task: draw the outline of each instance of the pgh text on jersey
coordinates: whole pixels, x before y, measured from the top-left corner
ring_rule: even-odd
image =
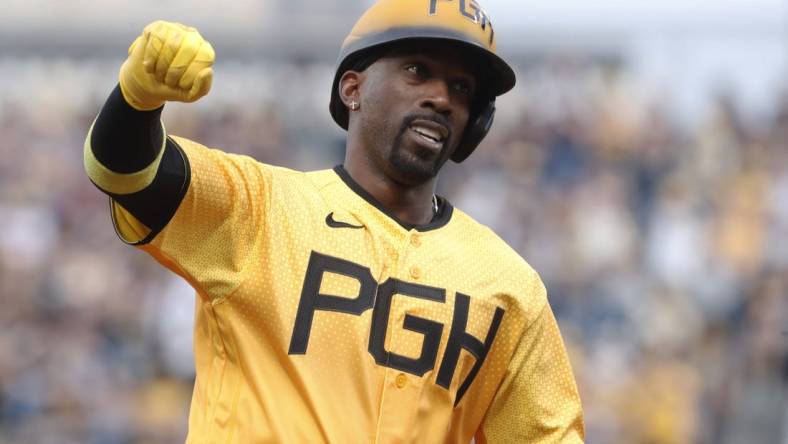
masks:
[[[352,262],[312,251],[310,256],[288,352],[290,355],[306,353],[315,310],[324,310],[359,315],[368,309],[373,308],[372,321],[369,337],[368,350],[378,365],[396,369],[420,376],[434,368],[444,324],[407,313],[404,320],[403,328],[425,335],[419,358],[414,359],[386,350],[384,344],[387,330],[392,298],[396,295],[419,298],[444,303],[446,290],[390,278],[381,284],[377,283],[368,268]],[[454,405],[460,401],[481,367],[494,340],[505,311],[497,306],[489,330],[483,342],[465,331],[471,297],[457,292],[451,328],[447,345],[437,377],[436,383],[445,389],[449,389],[462,348],[472,354],[477,361],[458,390]],[[336,273],[356,279],[360,285],[360,290],[355,299],[319,293],[324,273]]]

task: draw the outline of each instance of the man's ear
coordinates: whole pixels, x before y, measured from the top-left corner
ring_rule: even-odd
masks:
[[[341,100],[348,109],[357,109],[360,104],[360,85],[363,78],[363,74],[356,71],[348,70],[341,76],[338,86],[338,93]]]

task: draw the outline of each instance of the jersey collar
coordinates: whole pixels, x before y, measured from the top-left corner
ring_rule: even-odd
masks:
[[[448,200],[438,195],[439,207],[438,212],[429,223],[421,225],[410,224],[399,219],[379,201],[356,182],[342,165],[337,165],[333,170],[351,190],[368,203],[376,208],[403,228],[407,230],[415,230],[421,232],[431,231],[445,226],[450,220],[453,212],[453,207]]]

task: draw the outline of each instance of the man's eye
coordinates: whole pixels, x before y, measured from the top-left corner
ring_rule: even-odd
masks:
[[[406,70],[415,75],[420,76],[424,75],[424,70],[422,66],[420,65],[415,64],[411,65],[407,65]]]
[[[461,82],[455,82],[454,85],[454,89],[459,92],[465,95],[470,95],[471,93],[471,89],[469,85],[465,82],[459,81]]]

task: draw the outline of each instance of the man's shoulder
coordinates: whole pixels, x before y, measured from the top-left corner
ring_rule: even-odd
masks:
[[[543,281],[535,269],[513,248],[490,228],[476,220],[466,213],[455,208],[451,223],[452,237],[448,243],[457,245],[451,247],[451,255],[459,259],[470,275],[484,286],[488,283],[494,283],[494,293],[489,296],[508,309],[521,310],[525,315],[524,319],[530,322],[537,316],[546,301],[546,291]]]
[[[243,164],[264,170],[273,175],[281,177],[298,178],[306,180],[317,173],[330,173],[332,170],[326,170],[307,172],[279,165],[270,164],[245,154],[240,154],[229,151],[222,148],[206,146],[199,142],[180,136],[168,134],[168,136],[186,155],[190,159],[210,157],[228,159]]]
[[[323,169],[303,172],[303,177],[307,180],[312,183],[319,189],[332,184],[338,182],[339,179],[333,168],[328,168],[327,169]]]
[[[455,235],[459,238],[458,246],[465,250],[465,254],[472,254],[480,261],[493,264],[510,273],[516,273],[521,276],[538,277],[537,273],[521,255],[488,226],[479,222],[463,211],[455,207],[453,213],[452,223]]]

